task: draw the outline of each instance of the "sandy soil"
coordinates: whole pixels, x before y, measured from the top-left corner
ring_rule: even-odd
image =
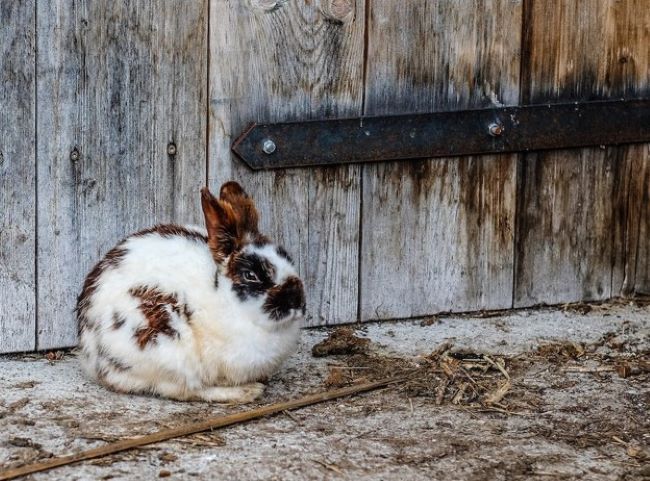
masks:
[[[116,479],[217,479],[314,480],[328,479],[417,480],[466,480],[569,479],[624,480],[650,479],[650,306],[617,303],[613,304],[518,311],[477,317],[459,316],[366,325],[332,334],[331,329],[306,330],[300,350],[271,381],[263,399],[251,406],[228,406],[174,402],[155,398],[112,394],[83,377],[72,352],[0,357],[0,466],[5,468],[94,447],[120,439],[310,393],[396,374],[408,374],[409,381],[383,390],[331,402],[213,432],[200,434],[31,476],[35,480]]]

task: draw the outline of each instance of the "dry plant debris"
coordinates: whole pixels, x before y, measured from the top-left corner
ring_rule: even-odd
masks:
[[[590,346],[572,342],[556,342],[543,344],[533,351],[515,356],[492,356],[482,353],[455,350],[450,343],[445,343],[436,348],[431,354],[414,358],[391,356],[377,350],[368,339],[357,337],[351,328],[338,328],[328,338],[314,346],[313,353],[315,357],[346,353],[351,355],[337,358],[337,363],[329,363],[329,371],[323,383],[327,388],[346,386],[392,376],[408,376],[408,381],[396,387],[409,398],[430,398],[436,405],[449,404],[468,408],[499,411],[509,414],[517,414],[520,410],[533,411],[539,408],[535,394],[528,392],[517,380],[518,375],[536,364],[557,365],[565,372],[595,374],[600,375],[610,373],[625,377],[650,374],[650,353],[642,353],[622,359],[596,353],[597,348],[608,342],[606,338]]]
[[[358,354],[348,357],[346,365],[331,365],[325,384],[329,387],[337,387],[360,382],[365,382],[387,376],[408,376],[409,380],[398,387],[408,397],[423,397],[433,399],[437,405],[449,403],[456,405],[466,405],[476,407],[488,407],[499,404],[510,390],[512,386],[504,359],[500,358],[493,359],[488,356],[472,353],[451,352],[451,346],[443,345],[444,351],[437,350],[428,356],[410,359],[370,353]]]
[[[311,354],[315,357],[323,357],[335,355],[345,355],[365,352],[370,344],[370,340],[366,338],[362,338],[355,335],[354,330],[349,328],[338,328],[331,333],[325,340],[313,346]]]

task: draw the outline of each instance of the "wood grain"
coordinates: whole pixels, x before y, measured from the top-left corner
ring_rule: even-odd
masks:
[[[636,268],[639,236],[632,233],[638,231],[642,207],[631,204],[644,196],[644,183],[632,180],[644,160],[638,146],[630,147],[547,152],[527,155],[523,164],[518,192],[519,212],[517,221],[516,285],[515,306],[524,306],[534,304],[606,299],[633,288]],[[524,66],[523,100],[527,103],[647,96],[649,81],[650,10],[646,0],[602,1],[529,0],[527,8]]]
[[[622,149],[629,167],[629,187],[623,191],[623,195],[628,193],[627,220],[624,242],[621,250],[625,259],[623,279],[614,279],[615,286],[622,285],[623,294],[629,296],[637,294],[648,296],[650,292],[650,144],[630,146]]]
[[[26,351],[35,348],[35,241],[35,75],[35,10],[34,1],[4,2],[0,8],[0,237],[0,352]]]
[[[363,167],[363,185],[361,284],[361,320],[413,317],[441,312],[511,307],[512,297],[513,237],[515,205],[515,154],[380,164]],[[365,115],[374,115],[434,111],[517,104],[519,96],[519,61],[522,6],[520,1],[446,2],[375,0],[372,4],[368,28],[368,56]]]
[[[207,94],[207,1],[193,2],[174,1],[96,2],[85,0],[45,0],[38,2],[38,162],[39,310],[38,349],[69,346],[76,344],[76,324],[73,313],[74,303],[84,277],[94,263],[118,240],[130,232],[158,222],[198,222],[200,218],[199,190],[205,181],[205,153]],[[167,154],[171,142],[176,146],[176,155]]]
[[[214,190],[225,180],[233,178],[241,182],[256,200],[260,211],[262,228],[275,240],[284,245],[294,258],[306,284],[309,325],[333,324],[356,321],[357,312],[360,169],[357,165],[326,169],[294,169],[278,172],[252,172],[230,153],[231,142],[250,122],[270,122],[358,116],[362,113],[364,0],[331,4],[331,0],[296,2],[261,0],[239,2],[211,1],[210,27],[209,181]]]

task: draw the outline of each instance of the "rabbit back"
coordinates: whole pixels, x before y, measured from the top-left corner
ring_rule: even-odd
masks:
[[[195,310],[204,311],[209,308],[204,301],[214,298],[214,281],[216,277],[216,268],[207,247],[205,235],[200,228],[172,226],[158,226],[127,238],[110,251],[89,274],[79,297],[77,309],[80,331],[80,355],[84,369],[99,381],[115,389],[130,392],[144,390],[166,380],[186,385],[188,389],[201,384],[201,371],[200,352],[196,337],[190,323]]]

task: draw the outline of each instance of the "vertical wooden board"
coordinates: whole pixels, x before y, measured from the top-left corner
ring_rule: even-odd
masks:
[[[381,164],[364,166],[363,182],[361,270],[361,319],[403,318],[430,314],[441,311],[459,311],[510,307],[512,302],[512,265],[516,155],[502,155]],[[435,111],[516,104],[519,96],[519,61],[522,2],[504,0],[440,2],[375,0],[371,4],[368,26],[368,54],[365,115],[374,115]]]
[[[0,353],[34,349],[35,339],[35,210],[35,39],[35,10],[34,1],[3,2],[0,9],[0,240]]]
[[[614,257],[612,227],[626,219],[615,216],[612,204],[617,197],[614,187],[624,172],[614,149],[603,150],[583,149],[577,152],[558,151],[527,155],[521,174],[520,206],[517,221],[518,233],[516,275],[516,306],[603,299],[611,297],[612,266]]]
[[[209,182],[215,191],[223,181],[233,178],[241,182],[256,200],[261,216],[262,229],[291,253],[306,284],[309,325],[316,325],[352,322],[357,318],[359,199],[360,168],[356,165],[317,170],[299,169],[269,172],[252,172],[230,153],[230,145],[250,122],[271,122],[357,116],[361,114],[363,79],[364,0],[295,2],[268,0],[252,0],[245,2],[211,1],[210,29]]]
[[[118,240],[132,231],[160,222],[197,222],[201,219],[198,193],[206,178],[205,153],[207,94],[207,0],[199,2],[165,1],[110,2],[47,0],[38,3],[38,211],[39,349],[74,345],[77,331],[73,308],[83,278],[94,263]],[[177,154],[168,156],[169,143],[175,143]]]
[[[628,146],[626,158],[630,160],[631,167],[630,172],[631,179],[629,193],[628,218],[628,230],[626,234],[625,253],[626,251],[625,274],[623,282],[623,294],[628,295],[640,294],[646,296],[650,295],[650,144]]]
[[[647,193],[650,188],[649,186],[644,198],[645,202],[643,206],[642,214],[644,219],[639,228],[639,237],[641,240],[638,250],[638,256],[636,260],[636,274],[634,288],[634,293],[645,296],[650,296],[650,223],[648,219],[650,216],[650,199]],[[649,183],[645,185],[650,185]]]
[[[639,219],[628,219],[629,201],[641,195],[638,184],[629,180],[635,162],[630,156],[634,147],[600,149],[596,148],[526,155],[523,165],[518,193],[517,244],[515,275],[515,306],[604,299],[620,294],[626,280],[627,254],[635,252],[635,238],[629,230],[638,228]],[[578,101],[647,95],[649,77],[650,11],[646,0],[566,1],[529,0],[527,7],[522,96],[525,103],[538,103],[550,101]]]

